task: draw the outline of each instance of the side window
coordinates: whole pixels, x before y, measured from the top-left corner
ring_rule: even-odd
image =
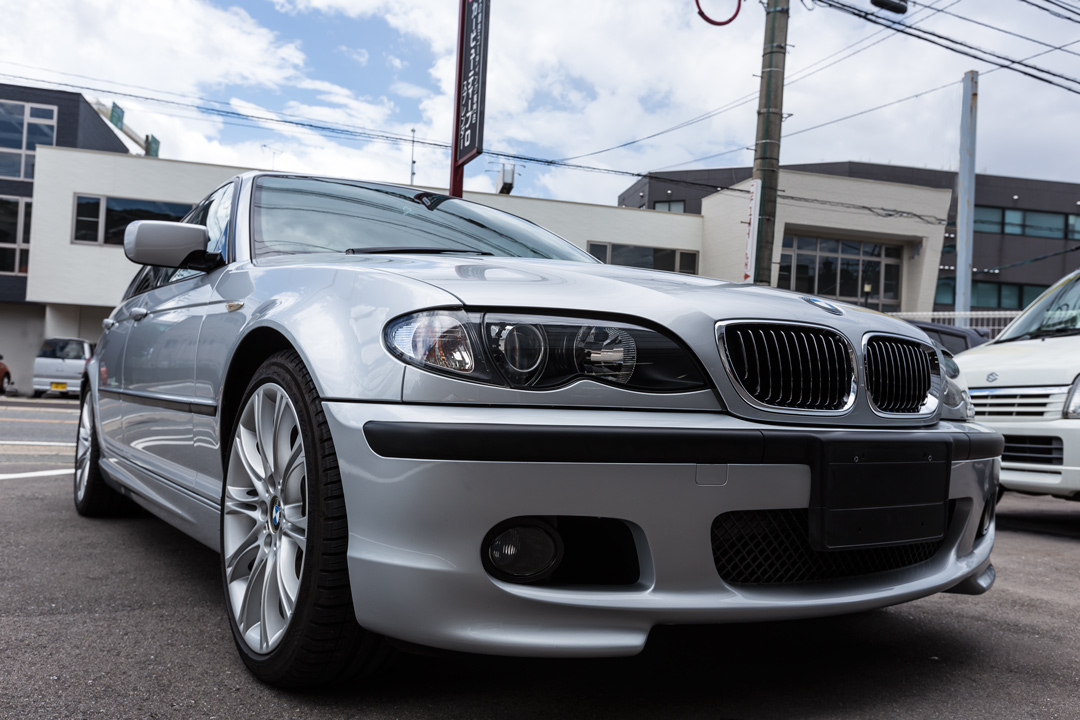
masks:
[[[157,281],[161,274],[162,268],[151,266],[144,266],[133,279],[123,297],[126,300],[146,292],[156,286]]]

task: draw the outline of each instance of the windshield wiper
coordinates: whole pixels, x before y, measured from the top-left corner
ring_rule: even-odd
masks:
[[[456,254],[461,253],[488,256],[492,256],[494,253],[466,248],[417,247],[383,246],[379,247],[350,248],[345,251],[347,255],[370,254]]]
[[[1080,328],[1074,327],[1060,327],[1049,329],[1036,329],[1017,336],[998,341],[999,342],[1010,342],[1024,340],[1080,334]]]

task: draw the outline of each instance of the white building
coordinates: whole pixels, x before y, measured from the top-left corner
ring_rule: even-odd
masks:
[[[66,148],[40,148],[33,193],[34,220],[29,241],[34,255],[28,271],[26,300],[44,307],[44,321],[28,322],[26,317],[0,317],[0,326],[9,345],[19,345],[8,355],[30,358],[43,337],[64,336],[98,340],[102,321],[120,299],[137,268],[125,258],[122,248],[123,228],[131,218],[179,213],[243,169]],[[951,192],[899,184],[781,171],[772,282],[798,291],[857,302],[886,310],[916,311],[931,308],[945,224],[934,221],[947,215]],[[608,262],[683,271],[737,281],[741,279],[748,226],[748,193],[740,184],[705,198],[701,215],[676,213],[468,192],[465,197],[530,219]],[[29,391],[31,366],[21,361],[12,368],[18,388]],[[24,330],[21,336],[7,330],[21,324]],[[904,213],[888,213],[889,207],[904,208]]]

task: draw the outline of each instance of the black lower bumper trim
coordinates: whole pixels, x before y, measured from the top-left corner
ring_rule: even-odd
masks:
[[[816,464],[823,444],[848,443],[882,443],[892,446],[906,444],[951,443],[951,461],[977,460],[1001,456],[1004,438],[998,433],[933,432],[923,429],[910,431],[792,430],[718,430],[671,428],[641,428],[389,422],[373,421],[364,424],[364,433],[371,450],[384,457],[408,459],[504,462],[708,464]]]

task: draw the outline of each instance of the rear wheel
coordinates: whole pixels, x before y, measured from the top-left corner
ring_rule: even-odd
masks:
[[[35,398],[39,398],[43,396],[44,395],[44,391],[38,390],[34,390],[32,393],[32,397]]]
[[[0,395],[6,395],[9,389],[10,389],[11,381],[10,375],[5,373],[1,379],[0,377]]]
[[[223,491],[221,533],[222,573],[229,619],[236,645],[247,667],[262,681],[284,687],[308,687],[341,681],[360,672],[374,671],[392,652],[384,639],[361,628],[355,620],[346,563],[348,531],[341,481],[332,439],[314,385],[297,353],[288,351],[273,355],[259,369],[249,384],[232,432]]]
[[[130,506],[128,500],[107,484],[100,469],[100,451],[96,433],[90,392],[86,392],[83,396],[77,437],[74,482],[74,501],[77,512],[81,515],[89,517],[110,517],[124,513]]]

